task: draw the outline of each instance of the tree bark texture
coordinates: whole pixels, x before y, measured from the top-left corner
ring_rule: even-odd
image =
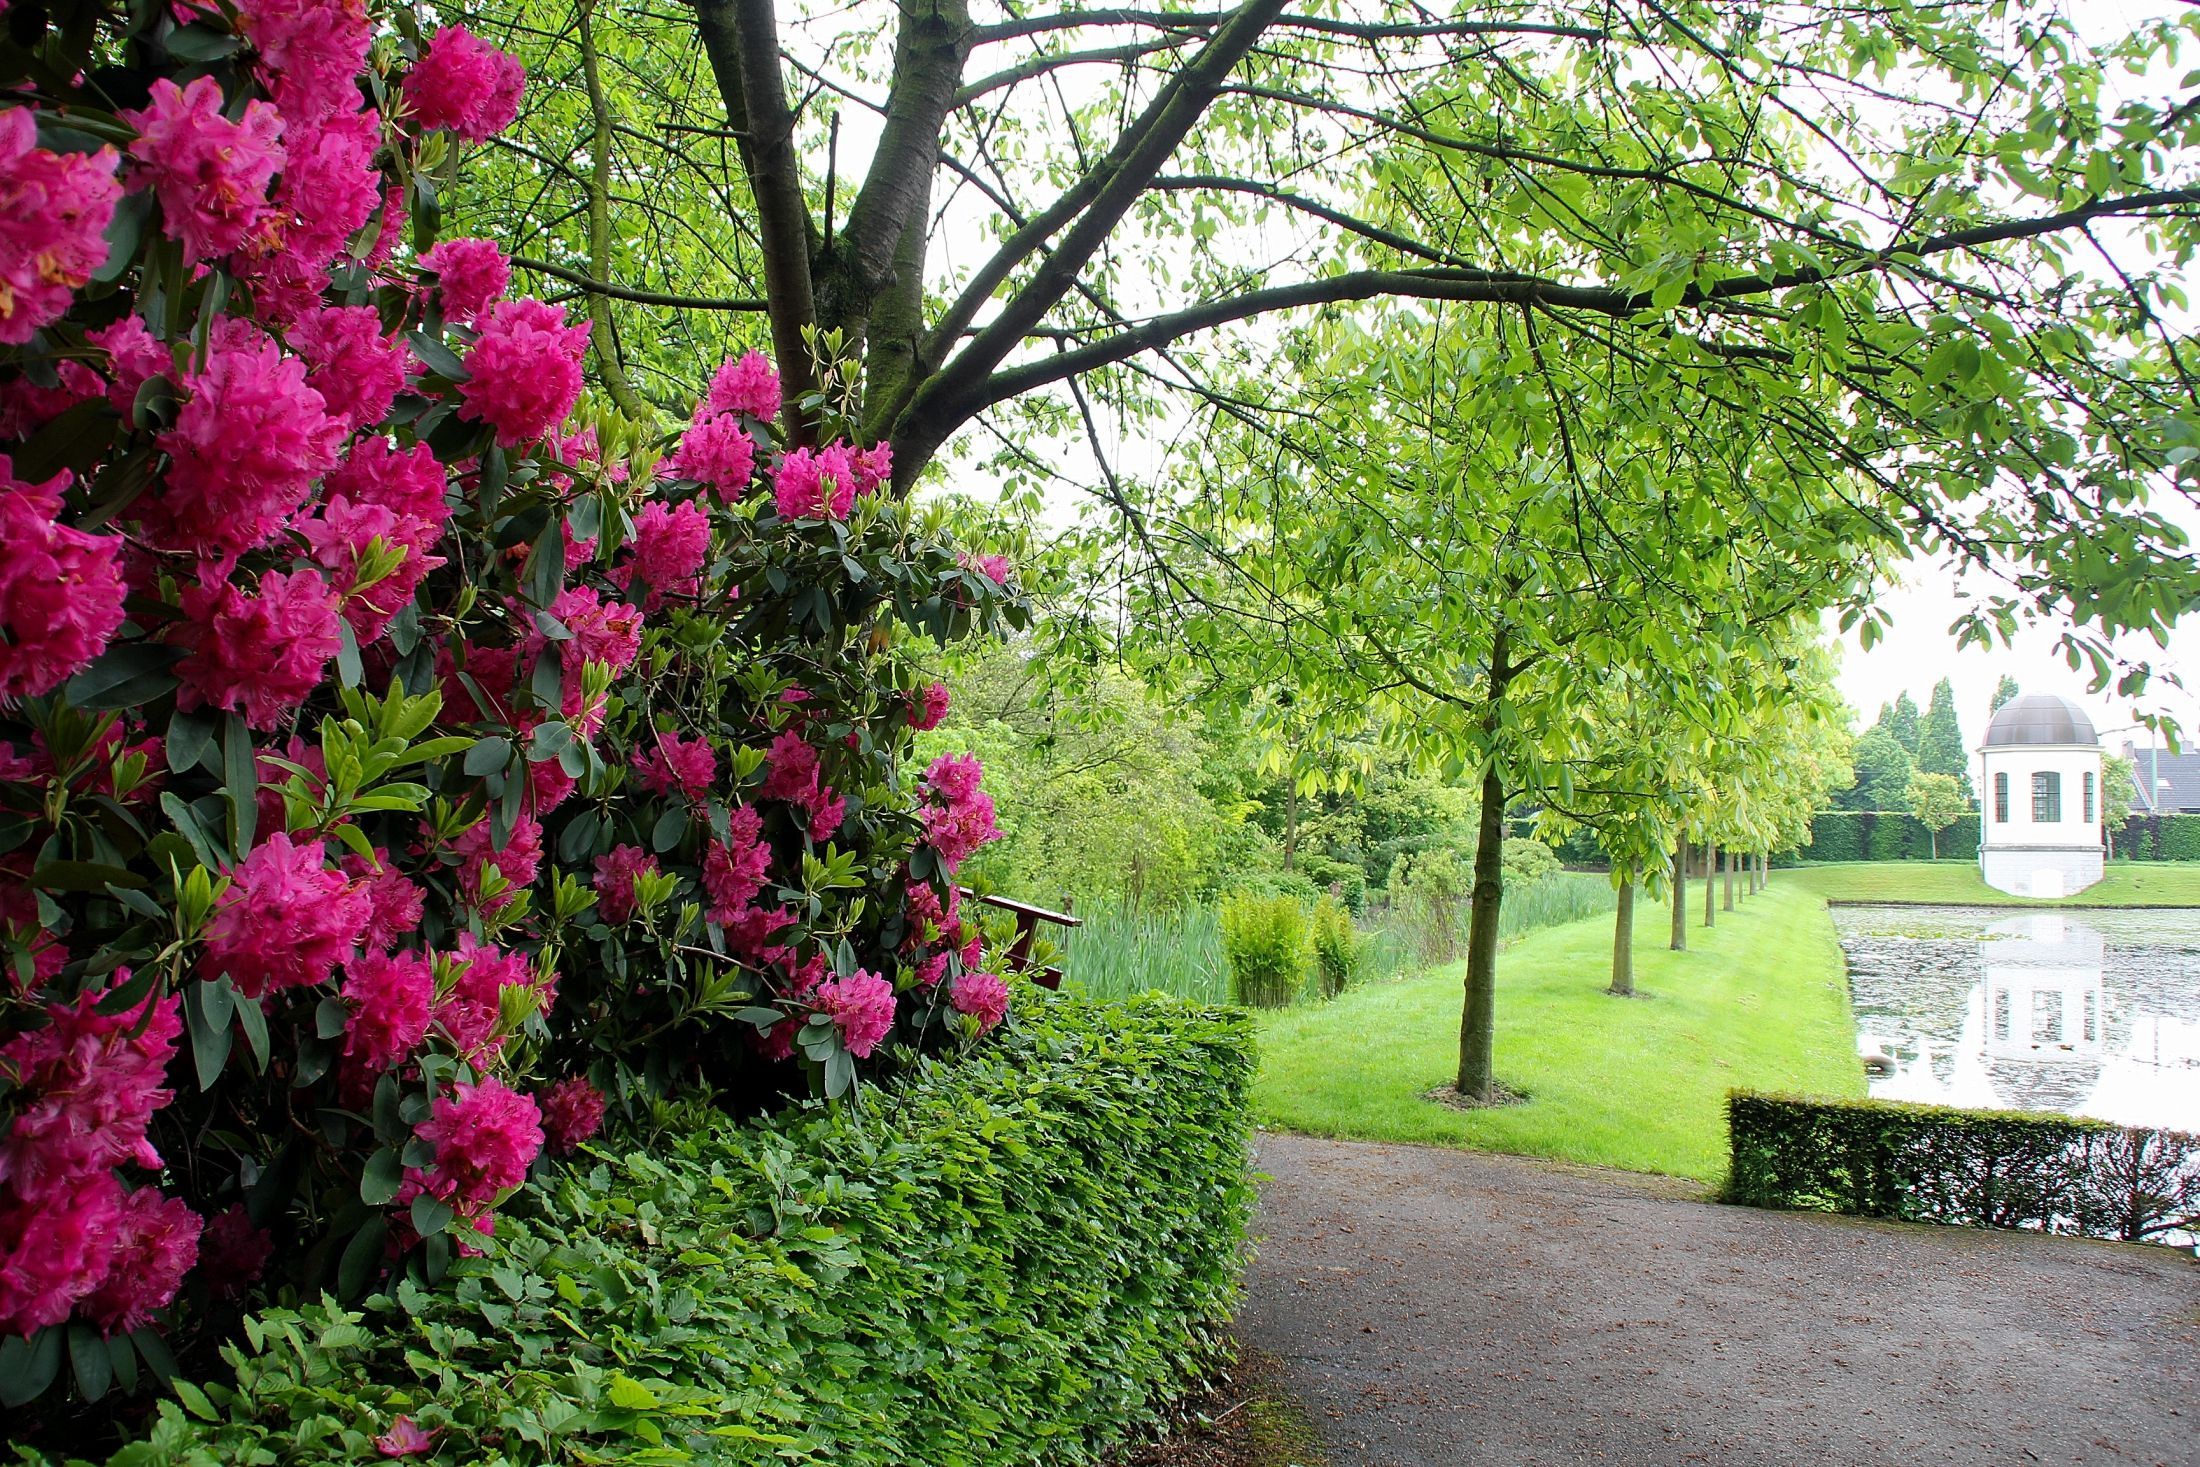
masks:
[[[1738,858],[1735,852],[1729,850],[1724,854],[1723,871],[1723,909],[1730,912],[1736,908],[1736,869]]]
[[[1673,858],[1671,878],[1671,926],[1669,946],[1672,951],[1687,951],[1687,930],[1686,915],[1688,884],[1688,843],[1684,836],[1677,841]]]
[[[1705,846],[1705,858],[1704,867],[1705,881],[1703,926],[1714,927],[1716,919],[1716,885],[1715,878],[1718,867],[1719,849],[1716,843],[1707,842]]]
[[[1505,794],[1502,781],[1493,761],[1484,773],[1470,910],[1470,926],[1457,1088],[1464,1095],[1485,1103],[1495,1099],[1493,1064],[1495,971],[1502,886],[1503,809]]]
[[[1634,977],[1632,957],[1635,885],[1631,880],[1619,885],[1615,914],[1610,993],[1620,996],[1631,996],[1634,991]]]

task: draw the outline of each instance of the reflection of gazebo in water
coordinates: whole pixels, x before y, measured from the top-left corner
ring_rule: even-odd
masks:
[[[1979,946],[1983,971],[1986,1079],[2000,1102],[2012,1108],[2069,1112],[2081,1106],[2100,1079],[2104,1040],[2103,939],[2095,929],[2057,915],[2029,915],[1994,924]]]

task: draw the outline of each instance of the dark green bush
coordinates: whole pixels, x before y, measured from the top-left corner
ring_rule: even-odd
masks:
[[[2158,859],[2172,861],[2189,861],[2200,860],[2200,816],[2179,814],[2156,817]]]
[[[2200,1136],[2151,1128],[2125,1128],[2078,1117],[1869,1101],[1845,1101],[1734,1092],[1729,1095],[1730,1171],[1725,1197],[1736,1203],[1969,1226],[2038,1229],[2138,1241],[2200,1224]]]
[[[1798,859],[1817,862],[1931,859],[1934,847],[1930,832],[1914,814],[1896,811],[1825,810],[1812,816],[1811,841],[1796,855]],[[1938,835],[1939,859],[1976,859],[1980,835],[1976,813],[1958,819]]]
[[[1875,861],[1900,860],[1908,856],[1908,838],[1914,819],[1898,812],[1862,812],[1866,858]]]
[[[1849,811],[1821,811],[1812,818],[1812,839],[1800,854],[1802,859],[1828,862],[1866,860],[1865,831],[1865,813]]]
[[[1225,961],[1230,971],[1233,998],[1239,1003],[1259,1007],[1283,1007],[1295,1000],[1303,987],[1309,954],[1306,910],[1297,897],[1283,894],[1268,896],[1241,891],[1226,899],[1220,911],[1220,930]]]
[[[326,1303],[260,1313],[229,1353],[235,1385],[179,1386],[146,1439],[114,1456],[113,1467],[380,1462],[371,1439],[401,1413],[438,1435],[441,1462],[832,1463],[835,1467],[1092,1462],[1206,1362],[1234,1302],[1252,1190],[1246,1173],[1252,1041],[1244,1016],[1155,997],[1108,1003],[1030,996],[1001,1042],[954,1061],[928,1061],[857,1108],[801,1108],[767,1124],[740,1125],[700,1108],[660,1111],[662,1130],[543,1185],[528,1216],[504,1216],[487,1257],[460,1261],[436,1292],[406,1284],[353,1310]]]

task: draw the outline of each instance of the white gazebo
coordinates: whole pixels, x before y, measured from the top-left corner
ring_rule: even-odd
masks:
[[[2068,699],[2036,693],[2015,698],[1993,713],[1979,752],[1983,762],[1982,829],[1979,856],[1982,879],[2002,892],[2037,898],[2060,898],[2095,884],[2104,874],[2102,823],[2102,749],[2088,715]]]

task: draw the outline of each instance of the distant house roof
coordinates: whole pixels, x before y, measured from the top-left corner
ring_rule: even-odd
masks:
[[[2135,747],[2127,743],[2124,754],[2133,761],[2135,794],[2133,809],[2137,813],[2200,813],[2200,752],[2173,753]]]
[[[1987,749],[2012,746],[2074,745],[2095,746],[2099,742],[2089,716],[2073,702],[2051,694],[2029,694],[2013,699],[1995,711],[1987,727],[1982,746]]]

